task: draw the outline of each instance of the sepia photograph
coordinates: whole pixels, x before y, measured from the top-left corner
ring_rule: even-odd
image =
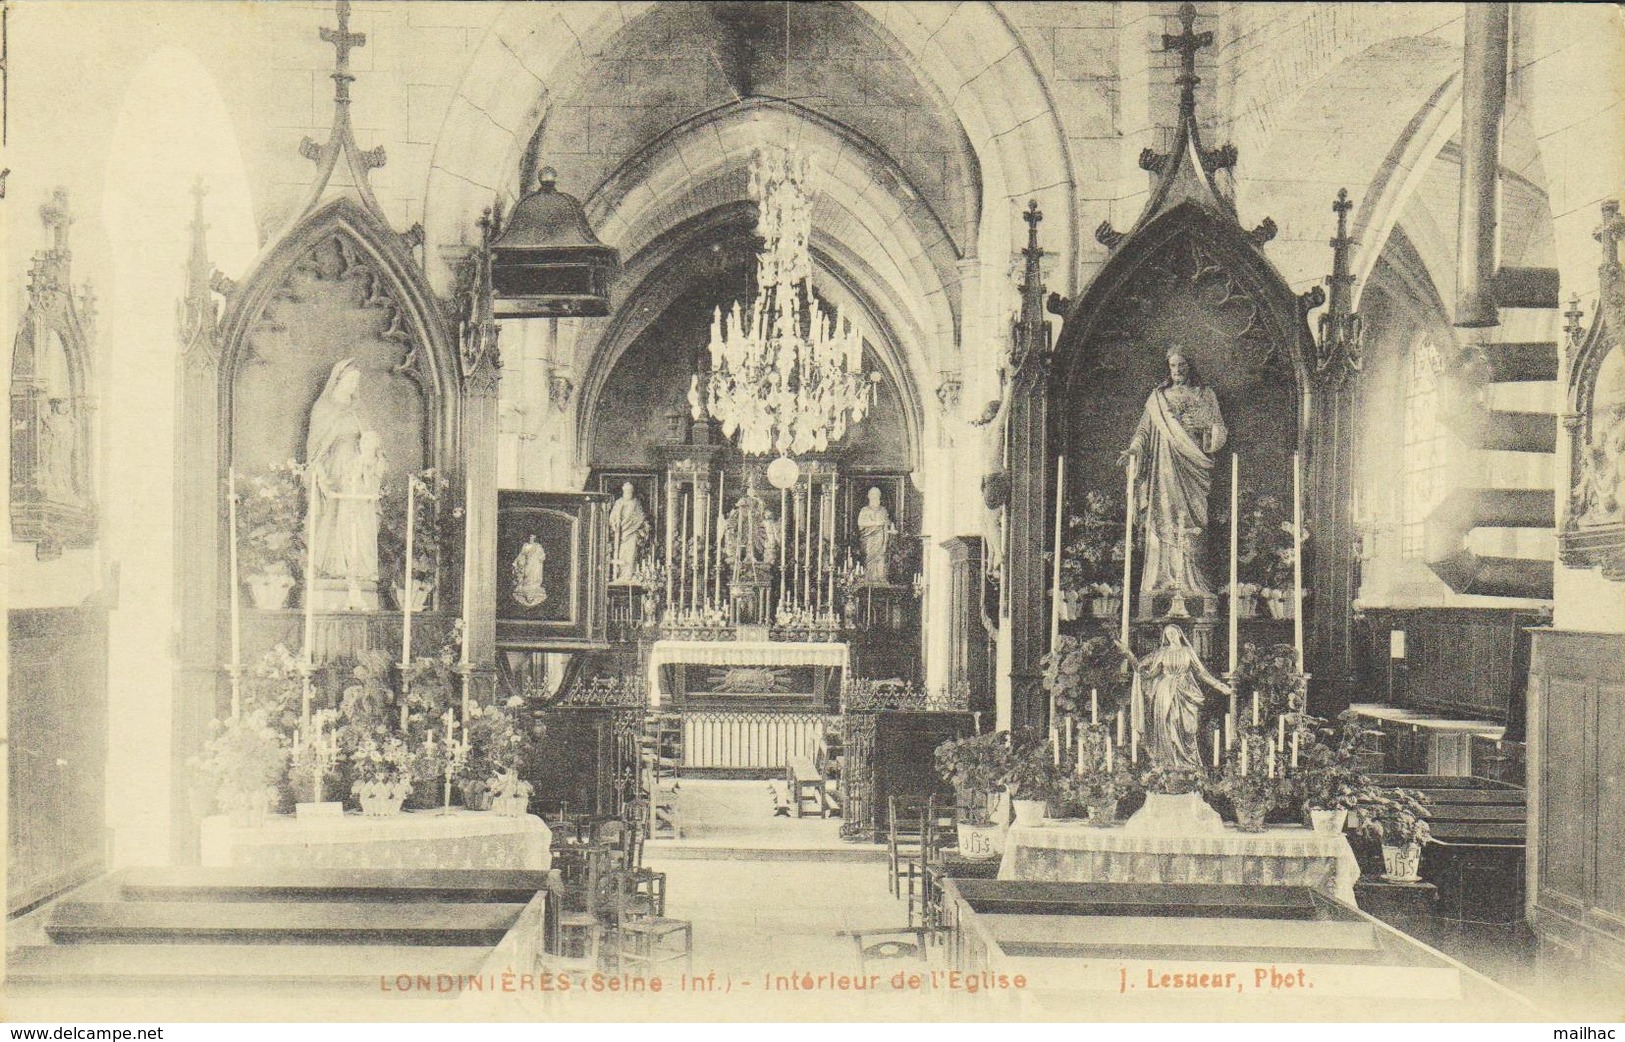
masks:
[[[187,1036],[187,1025],[342,1026],[369,1039],[447,1022],[534,1031],[572,1023],[790,1025],[918,1023],[967,1034],[997,1023],[1290,1033],[1472,1023],[1479,1037],[1611,1038],[1625,1015],[1625,330],[1625,4],[931,0],[0,0],[0,319],[10,351],[5,758],[6,920],[0,1019],[73,1038],[87,1024]]]

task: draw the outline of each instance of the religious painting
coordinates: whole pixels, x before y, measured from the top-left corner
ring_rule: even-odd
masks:
[[[662,539],[664,518],[661,476],[652,470],[614,469],[599,471],[593,477],[592,488],[610,497],[611,504],[605,514],[608,531],[606,557],[611,582],[618,585],[633,585],[650,572],[650,566],[663,554]]]
[[[604,519],[609,498],[601,493],[544,493],[502,489],[498,498],[497,567],[497,638],[501,646],[537,649],[564,649],[601,645],[607,609],[604,562]]]

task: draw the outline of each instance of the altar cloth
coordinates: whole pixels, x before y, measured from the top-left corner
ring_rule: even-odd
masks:
[[[1075,820],[1060,819],[1031,826],[1013,826],[1008,830],[999,879],[1063,882],[1217,883],[1253,885],[1292,885],[1314,887],[1333,898],[1355,907],[1354,886],[1360,871],[1351,847],[1341,834],[1318,833],[1301,826],[1273,826],[1260,833],[1244,833],[1229,825],[1223,834],[1201,835],[1128,834],[1121,827],[1093,828]]]
[[[835,642],[756,641],[695,641],[661,640],[652,645],[647,669],[649,702],[654,707],[662,702],[661,672],[662,666],[675,664],[751,667],[815,666],[841,669],[844,675],[851,663],[848,644]]]
[[[272,815],[259,828],[233,827],[226,815],[207,817],[201,823],[201,863],[206,866],[240,866],[305,868],[548,870],[551,866],[551,830],[535,815],[514,817],[455,808],[448,816],[436,810],[410,811],[387,817],[369,817],[354,813],[328,819],[298,821],[291,815]]]

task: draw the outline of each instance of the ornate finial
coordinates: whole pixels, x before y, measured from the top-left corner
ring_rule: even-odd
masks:
[[[1324,375],[1338,379],[1361,367],[1362,318],[1353,310],[1353,275],[1350,260],[1356,241],[1348,235],[1347,220],[1353,205],[1346,188],[1341,188],[1331,207],[1337,217],[1337,232],[1329,242],[1333,252],[1333,270],[1326,280],[1329,304],[1327,312],[1319,319],[1318,370]]]
[[[335,102],[340,105],[349,105],[349,85],[355,78],[349,71],[349,54],[352,49],[366,46],[366,34],[349,32],[350,0],[337,0],[336,7],[338,26],[337,30],[321,27],[319,31],[321,40],[334,46],[336,55],[335,70],[331,76],[335,83]]]
[[[61,186],[54,190],[50,201],[40,207],[40,216],[43,223],[53,234],[52,249],[61,250],[66,248],[68,228],[72,221],[67,190]]]
[[[1178,50],[1181,56],[1181,72],[1176,81],[1181,87],[1181,110],[1183,115],[1193,115],[1195,109],[1194,88],[1200,81],[1195,72],[1195,59],[1197,51],[1213,44],[1212,32],[1195,33],[1194,29],[1197,13],[1194,3],[1186,2],[1179,7],[1178,14],[1183,30],[1179,35],[1163,34],[1162,41],[1164,51]]]
[[[1564,331],[1570,343],[1577,343],[1584,331],[1583,320],[1584,312],[1580,305],[1580,298],[1578,293],[1571,293],[1568,309],[1563,312],[1565,319]]]
[[[1601,204],[1602,222],[1592,235],[1604,247],[1604,263],[1619,266],[1618,247],[1621,240],[1625,238],[1625,217],[1620,214],[1620,202],[1616,200],[1607,200]]]
[[[1031,199],[1027,209],[1023,214],[1023,219],[1029,226],[1029,247],[1037,247],[1037,226],[1042,221],[1043,216],[1036,199]]]

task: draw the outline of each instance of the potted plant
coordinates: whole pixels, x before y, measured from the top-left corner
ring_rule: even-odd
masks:
[[[1046,818],[1049,801],[1061,801],[1065,795],[1063,785],[1064,773],[1058,760],[1056,740],[1052,737],[1030,740],[1016,745],[1005,780],[1011,795],[1014,824],[1021,826],[1035,825]]]
[[[1040,664],[1044,671],[1043,686],[1052,695],[1057,716],[1071,716],[1090,723],[1098,722],[1097,718],[1110,717],[1124,703],[1128,677],[1125,670],[1125,661],[1111,634],[1103,631],[1082,638],[1068,634],[1060,634],[1053,649],[1042,657]]]
[[[1109,827],[1115,824],[1119,802],[1134,789],[1132,766],[1125,757],[1115,755],[1111,733],[1105,725],[1085,725],[1079,730],[1073,770],[1062,779],[1062,786],[1072,802],[1082,807],[1087,824],[1093,827]]]
[[[1064,622],[1082,617],[1084,605],[1095,618],[1114,618],[1121,607],[1121,586],[1116,581],[1123,558],[1122,535],[1124,512],[1121,496],[1115,492],[1085,491],[1082,514],[1068,516],[1062,553],[1060,581]]]
[[[289,749],[271,722],[272,707],[246,702],[237,716],[210,722],[210,735],[200,754],[191,759],[190,764],[212,784],[217,805],[236,827],[257,827],[263,824],[270,802],[277,797],[277,785],[288,764]]]
[[[981,861],[997,856],[1004,847],[999,837],[1003,827],[993,822],[993,811],[1011,766],[1007,732],[991,733],[946,741],[935,747],[934,760],[938,774],[953,786],[961,816],[958,825],[958,845],[961,856]]]
[[[399,814],[403,803],[412,790],[416,755],[400,735],[388,735],[380,739],[371,734],[360,739],[350,754],[353,778],[352,794],[358,797],[363,815],[377,817]]]
[[[1259,724],[1266,726],[1273,725],[1277,716],[1302,712],[1303,706],[1304,678],[1298,671],[1296,653],[1293,645],[1285,643],[1263,646],[1248,642],[1243,646],[1238,663],[1234,686],[1239,698],[1255,697],[1259,707]],[[1249,704],[1238,700],[1237,713],[1244,718],[1236,721],[1238,728],[1252,722]]]
[[[1307,822],[1315,831],[1336,835],[1343,832],[1350,811],[1373,800],[1380,791],[1358,767],[1362,741],[1367,732],[1355,714],[1345,711],[1335,726],[1316,718],[1304,717],[1304,725],[1294,731],[1298,744],[1295,755],[1296,763],[1290,771],[1292,793],[1302,805]]]
[[[382,575],[398,608],[404,610],[406,599],[407,483],[415,485],[413,500],[411,583],[413,612],[424,612],[436,587],[448,526],[443,508],[448,484],[433,468],[417,473],[409,473],[400,487],[389,489],[383,498],[379,536],[379,556]],[[461,517],[461,508],[449,510],[452,520]]]
[[[285,607],[297,576],[304,573],[304,524],[303,467],[293,460],[249,478],[246,490],[239,491],[238,520],[238,543],[240,579],[247,586],[253,606],[259,610],[277,610]]]
[[[1247,727],[1239,733],[1236,745],[1225,758],[1222,771],[1209,787],[1209,791],[1228,799],[1235,811],[1238,830],[1246,832],[1262,832],[1265,818],[1280,799],[1286,787],[1285,773],[1277,759],[1267,734]]]
[[[1360,806],[1361,813],[1370,819],[1381,836],[1387,879],[1397,882],[1418,882],[1422,845],[1432,842],[1431,829],[1427,819],[1429,802],[1423,793],[1401,788],[1379,790]]]

